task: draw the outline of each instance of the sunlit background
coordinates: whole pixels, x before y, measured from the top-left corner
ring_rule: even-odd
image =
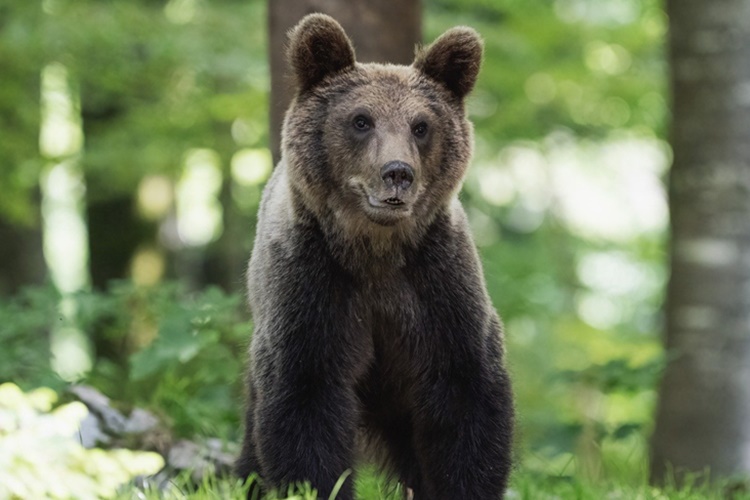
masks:
[[[0,382],[13,381],[26,390],[43,384],[59,389],[76,380],[92,384],[114,399],[147,406],[166,416],[176,435],[216,435],[229,440],[238,440],[243,348],[250,331],[242,299],[245,261],[251,249],[260,193],[272,170],[268,125],[269,76],[264,2],[245,0],[94,1],[47,0],[3,6],[0,27],[0,123],[1,245],[20,244],[38,232],[43,242],[43,264],[27,251],[5,267],[45,269],[15,281],[0,267],[0,297],[18,324],[0,332]],[[654,408],[655,384],[662,365],[660,308],[666,279],[664,245],[668,216],[664,180],[671,158],[665,135],[666,113],[664,46],[666,18],[657,0],[424,0],[423,25],[425,42],[458,23],[475,27],[486,40],[484,67],[468,108],[476,131],[475,156],[462,196],[482,258],[491,295],[506,324],[509,362],[514,376],[520,424],[518,455],[527,469],[543,474],[644,477],[647,439]],[[29,335],[37,336],[33,371],[10,362],[29,345]],[[17,294],[27,283],[53,298],[54,312],[43,309],[49,302]]]

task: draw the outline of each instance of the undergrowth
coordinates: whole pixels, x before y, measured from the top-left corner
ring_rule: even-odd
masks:
[[[659,488],[645,484],[627,484],[613,477],[596,483],[569,476],[546,476],[529,473],[519,470],[514,475],[505,498],[511,500],[710,500],[750,500],[750,485],[747,481],[728,480],[712,483],[701,481],[700,476],[693,476],[685,480],[681,486],[671,483]],[[183,476],[174,480],[166,491],[128,489],[122,493],[120,499],[158,500],[176,498],[187,498],[201,500],[246,499],[247,486],[235,479],[208,477],[197,487],[190,485],[189,476]],[[361,500],[403,500],[401,487],[387,484],[371,469],[367,469],[358,475],[356,485],[357,498]],[[265,500],[314,500],[318,498],[315,490],[306,484],[278,492],[271,492]]]

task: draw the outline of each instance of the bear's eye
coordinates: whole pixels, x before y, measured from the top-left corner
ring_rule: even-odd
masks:
[[[353,121],[353,125],[356,130],[361,131],[366,131],[371,128],[371,124],[369,119],[362,115],[357,115]]]
[[[427,134],[428,130],[428,126],[425,122],[421,122],[419,123],[413,127],[412,132],[417,138],[424,138]]]

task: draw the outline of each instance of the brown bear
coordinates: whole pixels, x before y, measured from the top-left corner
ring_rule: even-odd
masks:
[[[248,270],[249,301],[256,325],[250,349],[249,394],[244,445],[236,468],[242,477],[257,473],[267,489],[307,481],[326,499],[341,477],[363,459],[372,459],[420,499],[497,499],[504,493],[511,468],[513,408],[509,378],[504,367],[501,323],[488,297],[480,263],[458,195],[472,152],[472,127],[465,115],[465,98],[474,86],[481,63],[482,41],[474,30],[462,27],[449,30],[427,48],[419,50],[411,66],[356,63],[352,45],[340,25],[328,16],[312,13],[291,30],[288,56],[296,78],[297,94],[285,116],[281,159],[266,187],[259,212],[257,235]],[[336,498],[352,499],[354,482],[349,474]]]

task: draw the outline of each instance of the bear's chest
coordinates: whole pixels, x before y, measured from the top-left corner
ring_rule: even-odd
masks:
[[[403,376],[411,363],[415,347],[419,343],[421,316],[423,312],[417,291],[404,274],[395,269],[393,272],[380,273],[360,282],[354,297],[356,314],[360,330],[359,334],[368,338],[372,346],[373,361],[383,370]]]
[[[367,320],[367,326],[370,334],[374,337],[388,334],[381,330],[400,330],[412,326],[420,312],[420,305],[417,292],[408,278],[398,270],[386,272],[381,272],[360,280],[356,289],[356,308]]]

